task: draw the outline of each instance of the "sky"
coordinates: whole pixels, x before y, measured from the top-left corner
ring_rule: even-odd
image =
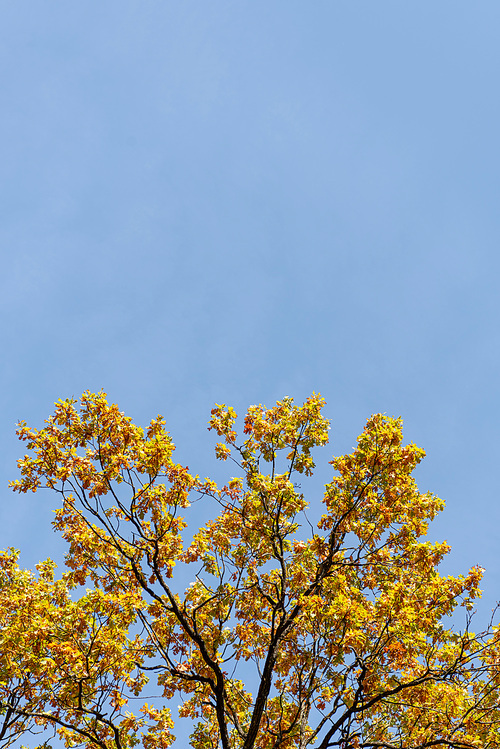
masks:
[[[431,528],[431,538],[448,540],[454,550],[442,569],[458,574],[476,563],[485,566],[483,615],[500,599],[498,544],[499,365],[500,99],[498,95],[500,6],[499,2],[364,0],[215,0],[178,3],[171,0],[76,0],[70,3],[5,0],[0,7],[0,208],[2,345],[0,546],[21,548],[21,562],[29,568],[48,555],[60,560],[63,547],[49,526],[57,499],[46,494],[16,496],[7,488],[23,450],[14,433],[19,419],[39,428],[57,400],[101,389],[141,426],[161,412],[178,448],[178,459],[203,476],[214,472],[213,437],[205,428],[214,402],[232,404],[242,414],[249,405],[291,396],[300,402],[314,391],[323,393],[332,425],[330,446],[317,452],[319,479],[330,480],[329,457],[351,450],[369,415],[378,411],[404,418],[405,438],[428,451],[416,474],[420,487],[444,498],[447,508]],[[321,493],[314,484],[310,502],[317,507]]]

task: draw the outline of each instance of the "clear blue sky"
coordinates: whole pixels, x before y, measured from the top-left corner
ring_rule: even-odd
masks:
[[[26,566],[60,551],[50,527],[52,496],[13,496],[6,487],[22,449],[13,434],[17,419],[40,426],[56,399],[102,388],[142,425],[159,412],[164,413],[183,462],[204,475],[211,471],[213,438],[205,430],[212,402],[232,403],[240,412],[249,404],[292,395],[299,401],[315,389],[327,397],[333,442],[319,460],[351,449],[368,415],[380,411],[405,418],[405,436],[427,450],[428,456],[418,474],[421,486],[443,496],[448,507],[431,532],[455,547],[447,569],[458,572],[477,562],[488,568],[485,582],[487,610],[500,596],[498,468],[499,441],[500,101],[500,4],[497,0],[381,1],[335,0],[209,0],[92,0],[65,2],[4,1],[0,10],[0,92],[2,378],[0,546],[21,547]]]

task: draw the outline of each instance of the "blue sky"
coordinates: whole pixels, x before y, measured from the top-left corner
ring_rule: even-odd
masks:
[[[485,603],[487,611],[500,596],[500,564],[497,551],[498,503],[499,248],[500,100],[498,95],[500,3],[319,0],[313,2],[108,0],[62,3],[4,2],[0,11],[1,127],[0,234],[2,249],[2,388],[0,545],[19,547],[26,566],[61,550],[49,524],[54,501],[48,494],[18,497],[5,488],[22,450],[13,433],[18,419],[40,426],[56,399],[102,388],[142,425],[159,412],[165,416],[183,462],[204,476],[212,470],[212,437],[205,428],[213,402],[232,403],[240,413],[252,402],[272,403],[286,394],[302,400],[314,390],[326,396],[333,441],[318,461],[351,449],[369,414],[380,411],[405,418],[405,437],[428,450],[418,474],[420,486],[445,498],[448,508],[432,529],[432,537],[447,539],[455,549],[445,568],[457,573],[478,562],[486,566]]]

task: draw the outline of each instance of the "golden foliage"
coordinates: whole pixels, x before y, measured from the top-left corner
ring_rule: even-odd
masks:
[[[201,479],[173,460],[174,446],[159,415],[144,432],[101,394],[84,393],[80,400],[60,401],[41,431],[20,423],[18,433],[30,452],[19,461],[21,477],[11,484],[16,492],[52,489],[62,498],[53,523],[67,541],[66,572],[56,580],[52,561],[39,564],[35,573],[20,569],[14,549],[0,554],[0,680],[1,720],[0,739],[5,747],[28,731],[52,725],[68,746],[164,749],[175,739],[167,700],[181,697],[180,715],[195,721],[190,745],[197,749],[303,749],[307,746],[374,749],[479,748],[499,747],[499,637],[494,626],[479,635],[470,632],[468,614],[480,592],[481,568],[459,577],[442,577],[437,568],[450,547],[421,540],[444,503],[430,493],[420,493],[411,473],[425,454],[413,444],[403,445],[401,420],[377,414],[369,419],[353,453],[333,459],[334,475],[323,496],[324,514],[307,538],[306,501],[293,477],[313,474],[312,448],[327,444],[329,424],[322,414],[323,399],[315,393],[300,407],[287,397],[269,409],[252,405],[245,416],[242,443],[238,444],[235,410],[217,404],[208,425],[224,440],[216,445],[216,458],[233,461],[240,473],[221,488],[211,479]],[[183,542],[191,500],[215,501],[218,514]],[[456,633],[446,619],[459,607],[465,608],[465,630]],[[146,702],[146,686],[152,675],[161,704]],[[193,563],[192,581],[184,591],[182,581]],[[143,706],[131,712],[131,698]]]

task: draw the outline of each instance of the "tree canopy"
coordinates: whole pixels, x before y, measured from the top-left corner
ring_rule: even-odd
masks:
[[[7,746],[27,734],[51,728],[71,747],[164,749],[175,740],[170,700],[180,703],[179,715],[192,721],[190,744],[195,749],[304,749],[308,747],[351,749],[481,748],[500,746],[500,634],[492,623],[478,634],[471,630],[471,612],[480,593],[481,567],[456,577],[440,575],[438,567],[450,546],[425,541],[428,524],[444,506],[433,494],[419,492],[412,473],[425,454],[413,444],[403,445],[402,421],[379,414],[370,417],[352,453],[332,459],[332,480],[325,485],[321,519],[313,527],[303,490],[315,467],[311,450],[328,442],[329,423],[322,414],[323,398],[314,394],[299,406],[287,397],[273,407],[251,406],[245,417],[242,437],[237,437],[235,410],[216,404],[208,426],[220,436],[215,453],[234,473],[223,487],[193,474],[174,460],[174,445],[160,415],[144,431],[100,393],[85,392],[80,399],[61,400],[40,431],[21,423],[17,432],[30,452],[19,461],[21,477],[11,484],[18,493],[48,488],[60,497],[53,524],[68,543],[64,572],[58,578],[53,561],[41,562],[34,572],[20,568],[15,549],[0,554],[0,745]],[[213,503],[212,519],[201,527],[187,528],[193,501]],[[454,625],[459,608],[463,608],[463,628]]]

